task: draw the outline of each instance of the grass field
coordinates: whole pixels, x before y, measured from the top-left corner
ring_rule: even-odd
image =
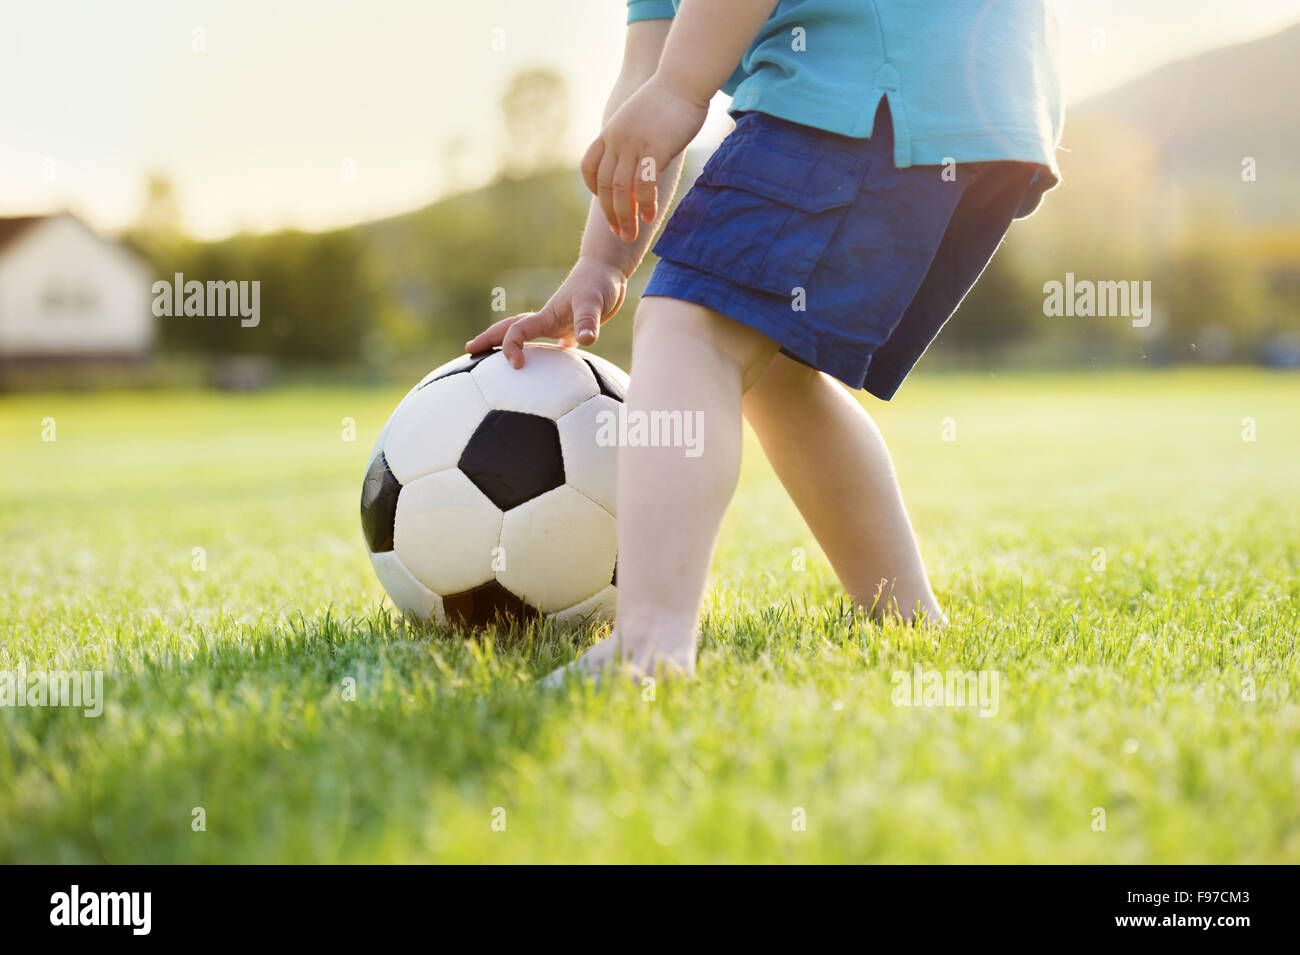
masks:
[[[718,555],[697,683],[659,686],[652,701],[637,687],[540,693],[531,681],[580,649],[590,634],[535,631],[478,640],[415,631],[390,617],[365,556],[356,510],[368,448],[401,392],[294,390],[246,397],[182,393],[0,396],[0,670],[104,670],[104,713],[95,719],[69,708],[0,708],[0,862],[433,861],[761,861],[1300,862],[1300,378],[1241,371],[1176,373],[917,378],[891,406],[871,405],[891,444],[936,586],[953,622],[942,636],[874,626],[845,612],[834,577],[752,441]],[[923,669],[999,672],[997,715],[971,708],[894,706],[893,673]],[[341,439],[343,418],[356,418],[356,442]]]

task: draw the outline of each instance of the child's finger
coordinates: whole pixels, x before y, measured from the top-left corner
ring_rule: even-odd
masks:
[[[657,166],[653,157],[643,157],[637,165],[634,186],[636,203],[640,210],[641,218],[647,223],[655,221],[657,213]]]
[[[616,157],[611,150],[606,150],[602,156],[597,176],[597,196],[603,212],[612,231],[617,233],[618,229],[617,218],[613,202],[612,188],[616,167]]]
[[[508,360],[515,369],[522,368],[524,364],[524,343],[533,339],[551,335],[554,316],[549,305],[540,311],[520,317],[510,325],[502,342],[502,350]]]
[[[628,242],[633,241],[637,235],[636,201],[633,189],[636,166],[636,156],[622,155],[614,172],[611,190],[614,209],[621,239]]]
[[[494,347],[500,344],[510,326],[520,316],[514,315],[494,323],[475,337],[466,342],[465,347],[467,352],[474,353]]]
[[[583,179],[588,189],[594,196],[599,195],[598,174],[605,150],[603,139],[598,137],[588,148],[582,160],[580,168]]]

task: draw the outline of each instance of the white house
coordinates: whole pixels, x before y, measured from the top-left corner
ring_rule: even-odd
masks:
[[[152,348],[155,336],[150,274],[144,263],[120,245],[96,233],[70,213],[0,219],[0,367],[73,360],[131,360],[143,358]]]

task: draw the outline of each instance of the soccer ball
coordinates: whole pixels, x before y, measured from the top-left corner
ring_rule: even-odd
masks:
[[[604,620],[612,617],[616,583],[616,446],[596,439],[601,422],[617,414],[626,392],[628,377],[619,367],[588,353],[552,345],[529,344],[523,369],[514,369],[499,350],[463,356],[432,371],[400,402],[379,436],[368,465],[361,496],[361,521],[373,568],[397,608],[427,622],[483,627],[498,619]]]

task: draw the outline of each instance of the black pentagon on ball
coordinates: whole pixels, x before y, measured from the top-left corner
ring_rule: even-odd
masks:
[[[595,377],[599,387],[600,393],[620,402],[624,402],[626,397],[622,386],[618,383],[609,379],[602,374],[593,362],[583,359]]]
[[[499,350],[494,347],[486,350],[470,354],[467,361],[434,377],[420,384],[418,390],[422,389],[435,382],[454,375],[472,371],[478,364]]]
[[[551,418],[521,412],[494,410],[485,416],[468,441],[457,466],[491,501],[504,512],[565,483],[563,456],[557,426]]]
[[[454,625],[469,627],[486,627],[495,622],[522,622],[540,618],[540,613],[497,581],[493,580],[472,589],[443,597],[443,607],[448,621]]]
[[[389,468],[382,450],[372,458],[363,482],[361,501],[361,518],[363,531],[371,551],[375,553],[393,550],[395,514],[401,486]]]

